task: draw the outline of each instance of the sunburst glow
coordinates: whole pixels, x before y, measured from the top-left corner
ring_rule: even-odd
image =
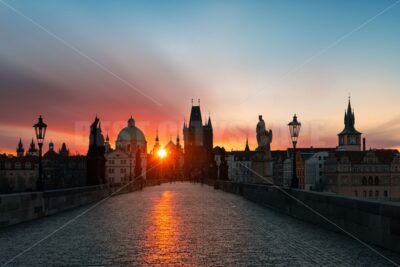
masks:
[[[157,153],[160,158],[165,158],[167,155],[167,151],[165,149],[161,148],[162,149],[159,149]]]

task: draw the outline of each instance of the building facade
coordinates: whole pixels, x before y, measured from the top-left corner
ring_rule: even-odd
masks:
[[[115,185],[124,184],[139,178],[146,179],[147,159],[147,143],[144,133],[135,125],[135,121],[132,117],[127,120],[127,127],[123,128],[119,133],[116,141],[114,150],[108,145],[107,152],[105,155],[105,178],[106,182]],[[138,161],[136,157],[140,157],[140,166],[136,166]],[[136,175],[139,168],[141,175]]]
[[[325,191],[348,196],[372,199],[385,200],[389,200],[400,201],[400,156],[397,150],[370,150],[368,151],[338,151],[330,153],[325,164]]]
[[[228,174],[229,180],[237,182],[247,183],[252,181],[252,164],[251,164],[254,151],[251,151],[248,144],[248,140],[246,140],[245,150],[241,151],[235,151],[227,152],[225,157],[228,165]]]
[[[321,151],[323,152],[319,152],[315,153],[305,160],[304,189],[307,190],[313,190],[322,191],[325,180],[324,177],[324,169],[325,163],[329,153],[328,151]]]
[[[44,153],[42,161],[43,165],[43,181],[44,189],[47,190],[74,187],[86,185],[86,157],[79,155],[70,155],[65,143],[62,144],[61,148],[57,153],[54,148],[54,143],[50,141],[48,151]],[[30,149],[25,153],[21,138],[16,151],[18,156],[8,155],[0,155],[0,193],[27,192],[36,190],[39,173],[38,162],[38,157],[36,154],[35,144],[31,142]]]
[[[38,173],[38,157],[25,155],[21,155],[17,157],[3,154],[4,155],[0,155],[0,193],[4,194],[7,193],[23,192],[30,191],[35,191],[37,187]]]

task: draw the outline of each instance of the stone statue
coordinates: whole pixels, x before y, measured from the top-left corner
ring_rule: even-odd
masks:
[[[97,115],[93,123],[91,124],[90,129],[90,140],[89,144],[93,146],[97,146],[96,142],[97,140],[97,132],[98,126],[97,126],[99,122],[99,117],[98,119]]]
[[[257,140],[258,146],[257,151],[270,151],[270,145],[272,141],[273,136],[272,134],[272,130],[267,131],[266,129],[266,125],[262,117],[262,115],[259,115],[259,121],[256,127]]]

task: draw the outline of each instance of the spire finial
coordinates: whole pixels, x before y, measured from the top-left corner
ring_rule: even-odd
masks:
[[[193,107],[193,103],[194,101],[192,97],[191,102],[191,103]]]
[[[248,151],[246,152],[250,151],[249,145],[248,142],[248,134],[246,134],[246,140],[245,151]]]
[[[155,140],[157,144],[159,141],[158,133],[158,129],[157,127],[156,134],[156,139]]]
[[[200,97],[198,100],[198,104],[200,107]]]

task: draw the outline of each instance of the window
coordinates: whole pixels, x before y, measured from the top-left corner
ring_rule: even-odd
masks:
[[[357,198],[358,194],[358,191],[356,190],[355,189],[354,194]]]
[[[371,175],[368,180],[368,184],[371,185],[373,185],[373,178]]]
[[[378,198],[379,196],[379,191],[377,189],[375,192],[375,197]]]
[[[362,185],[367,185],[367,178],[364,176],[363,175],[362,181]]]
[[[366,191],[364,189],[363,193],[363,197],[366,197]]]
[[[372,197],[373,195],[373,193],[371,189],[369,192],[369,197]]]
[[[375,185],[379,185],[379,178],[377,175],[375,178]]]
[[[388,191],[386,190],[384,190],[384,197],[388,197]]]

